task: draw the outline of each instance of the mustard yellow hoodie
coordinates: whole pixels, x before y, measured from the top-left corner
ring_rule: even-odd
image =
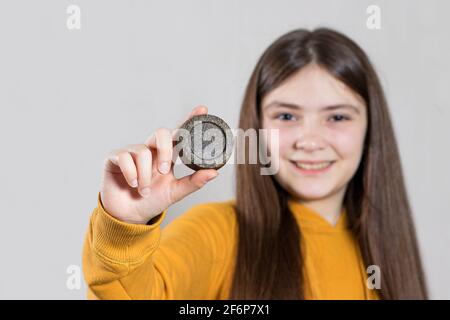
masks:
[[[98,194],[98,204],[92,214],[83,249],[83,270],[88,289],[88,299],[228,299],[232,278],[237,235],[237,225],[233,206],[234,200],[207,203],[194,206],[162,229],[160,225],[167,213],[167,209],[148,225],[138,225],[125,223],[114,218],[105,211]],[[310,299],[377,299],[376,292],[366,286],[367,275],[364,268],[357,242],[346,226],[347,218],[344,209],[337,224],[333,226],[316,212],[302,204],[290,200],[289,205],[300,225],[302,235],[305,260],[304,272],[305,280],[305,298]]]

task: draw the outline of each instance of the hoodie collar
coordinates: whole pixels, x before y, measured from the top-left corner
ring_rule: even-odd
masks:
[[[318,231],[331,232],[343,231],[348,230],[347,223],[347,214],[345,208],[343,208],[340,214],[336,225],[333,225],[318,213],[318,212],[302,203],[296,201],[291,198],[288,202],[289,207],[297,218],[299,219],[301,227],[304,228],[313,229]]]

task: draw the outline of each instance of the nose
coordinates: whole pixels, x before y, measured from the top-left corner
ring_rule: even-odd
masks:
[[[318,150],[322,150],[324,147],[322,143],[318,141],[320,139],[316,139],[306,138],[308,139],[303,139],[296,141],[295,146],[296,149],[298,149],[302,150],[306,152],[313,152]]]
[[[295,142],[295,148],[302,150],[306,152],[313,152],[319,150],[325,149],[325,144],[323,139],[319,131],[321,130],[315,126],[310,124],[303,127],[300,134],[298,138]]]

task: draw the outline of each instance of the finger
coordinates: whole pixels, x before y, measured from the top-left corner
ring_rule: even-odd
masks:
[[[185,117],[183,121],[180,122],[178,126],[174,129],[172,131],[172,139],[175,139],[178,130],[186,121],[195,116],[200,115],[206,114],[208,113],[208,109],[207,107],[203,105],[199,105],[199,106],[194,107],[189,114]]]
[[[118,153],[118,163],[121,170],[125,178],[125,179],[130,186],[134,188],[138,186],[137,177],[137,173],[136,166],[132,157],[130,153],[126,151],[123,151]]]
[[[199,115],[207,114],[208,113],[208,109],[206,106],[202,105],[197,105],[199,106],[194,107],[189,114],[185,118],[177,127],[181,127],[182,124],[186,121],[194,116]]]
[[[162,174],[166,174],[170,172],[172,164],[173,144],[172,136],[170,130],[165,128],[158,128],[155,132],[150,138],[148,142],[148,146],[157,150],[158,171]]]
[[[218,171],[213,169],[203,169],[196,172],[192,174],[179,179],[174,181],[171,190],[171,197],[173,202],[176,202],[182,199],[188,195],[198,190],[202,187],[208,182],[218,176]]]
[[[116,150],[114,150],[110,152],[105,159],[104,164],[104,166],[105,170],[114,173],[121,173],[121,170],[119,166],[118,151]]]
[[[138,189],[139,193],[143,196],[146,197],[151,193],[149,188],[151,183],[152,173],[152,154],[150,150],[145,144],[141,144],[139,145],[135,145],[130,147],[130,152],[132,152],[137,169]]]
[[[199,106],[194,107],[189,114],[185,117],[183,121],[181,121],[177,127],[178,128],[182,126],[184,122],[195,116],[200,115],[206,114],[208,113],[208,109],[206,106],[202,105],[197,105]]]
[[[180,127],[181,127],[184,122],[196,115],[208,114],[208,109],[206,106],[202,105],[197,105],[199,106],[194,107],[189,114],[185,117],[183,121],[182,121],[177,125],[175,129],[172,130],[172,139],[175,135],[175,131]],[[144,143],[148,146],[155,143],[154,138],[155,140],[154,134],[151,135],[151,136],[146,139]]]

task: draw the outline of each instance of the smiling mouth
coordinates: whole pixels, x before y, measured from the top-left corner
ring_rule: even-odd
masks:
[[[334,162],[335,164],[335,161],[317,161],[313,162],[309,161],[297,161],[299,162],[294,161],[290,161],[292,164],[303,171],[308,172],[321,172],[326,170],[330,167],[331,167]]]

